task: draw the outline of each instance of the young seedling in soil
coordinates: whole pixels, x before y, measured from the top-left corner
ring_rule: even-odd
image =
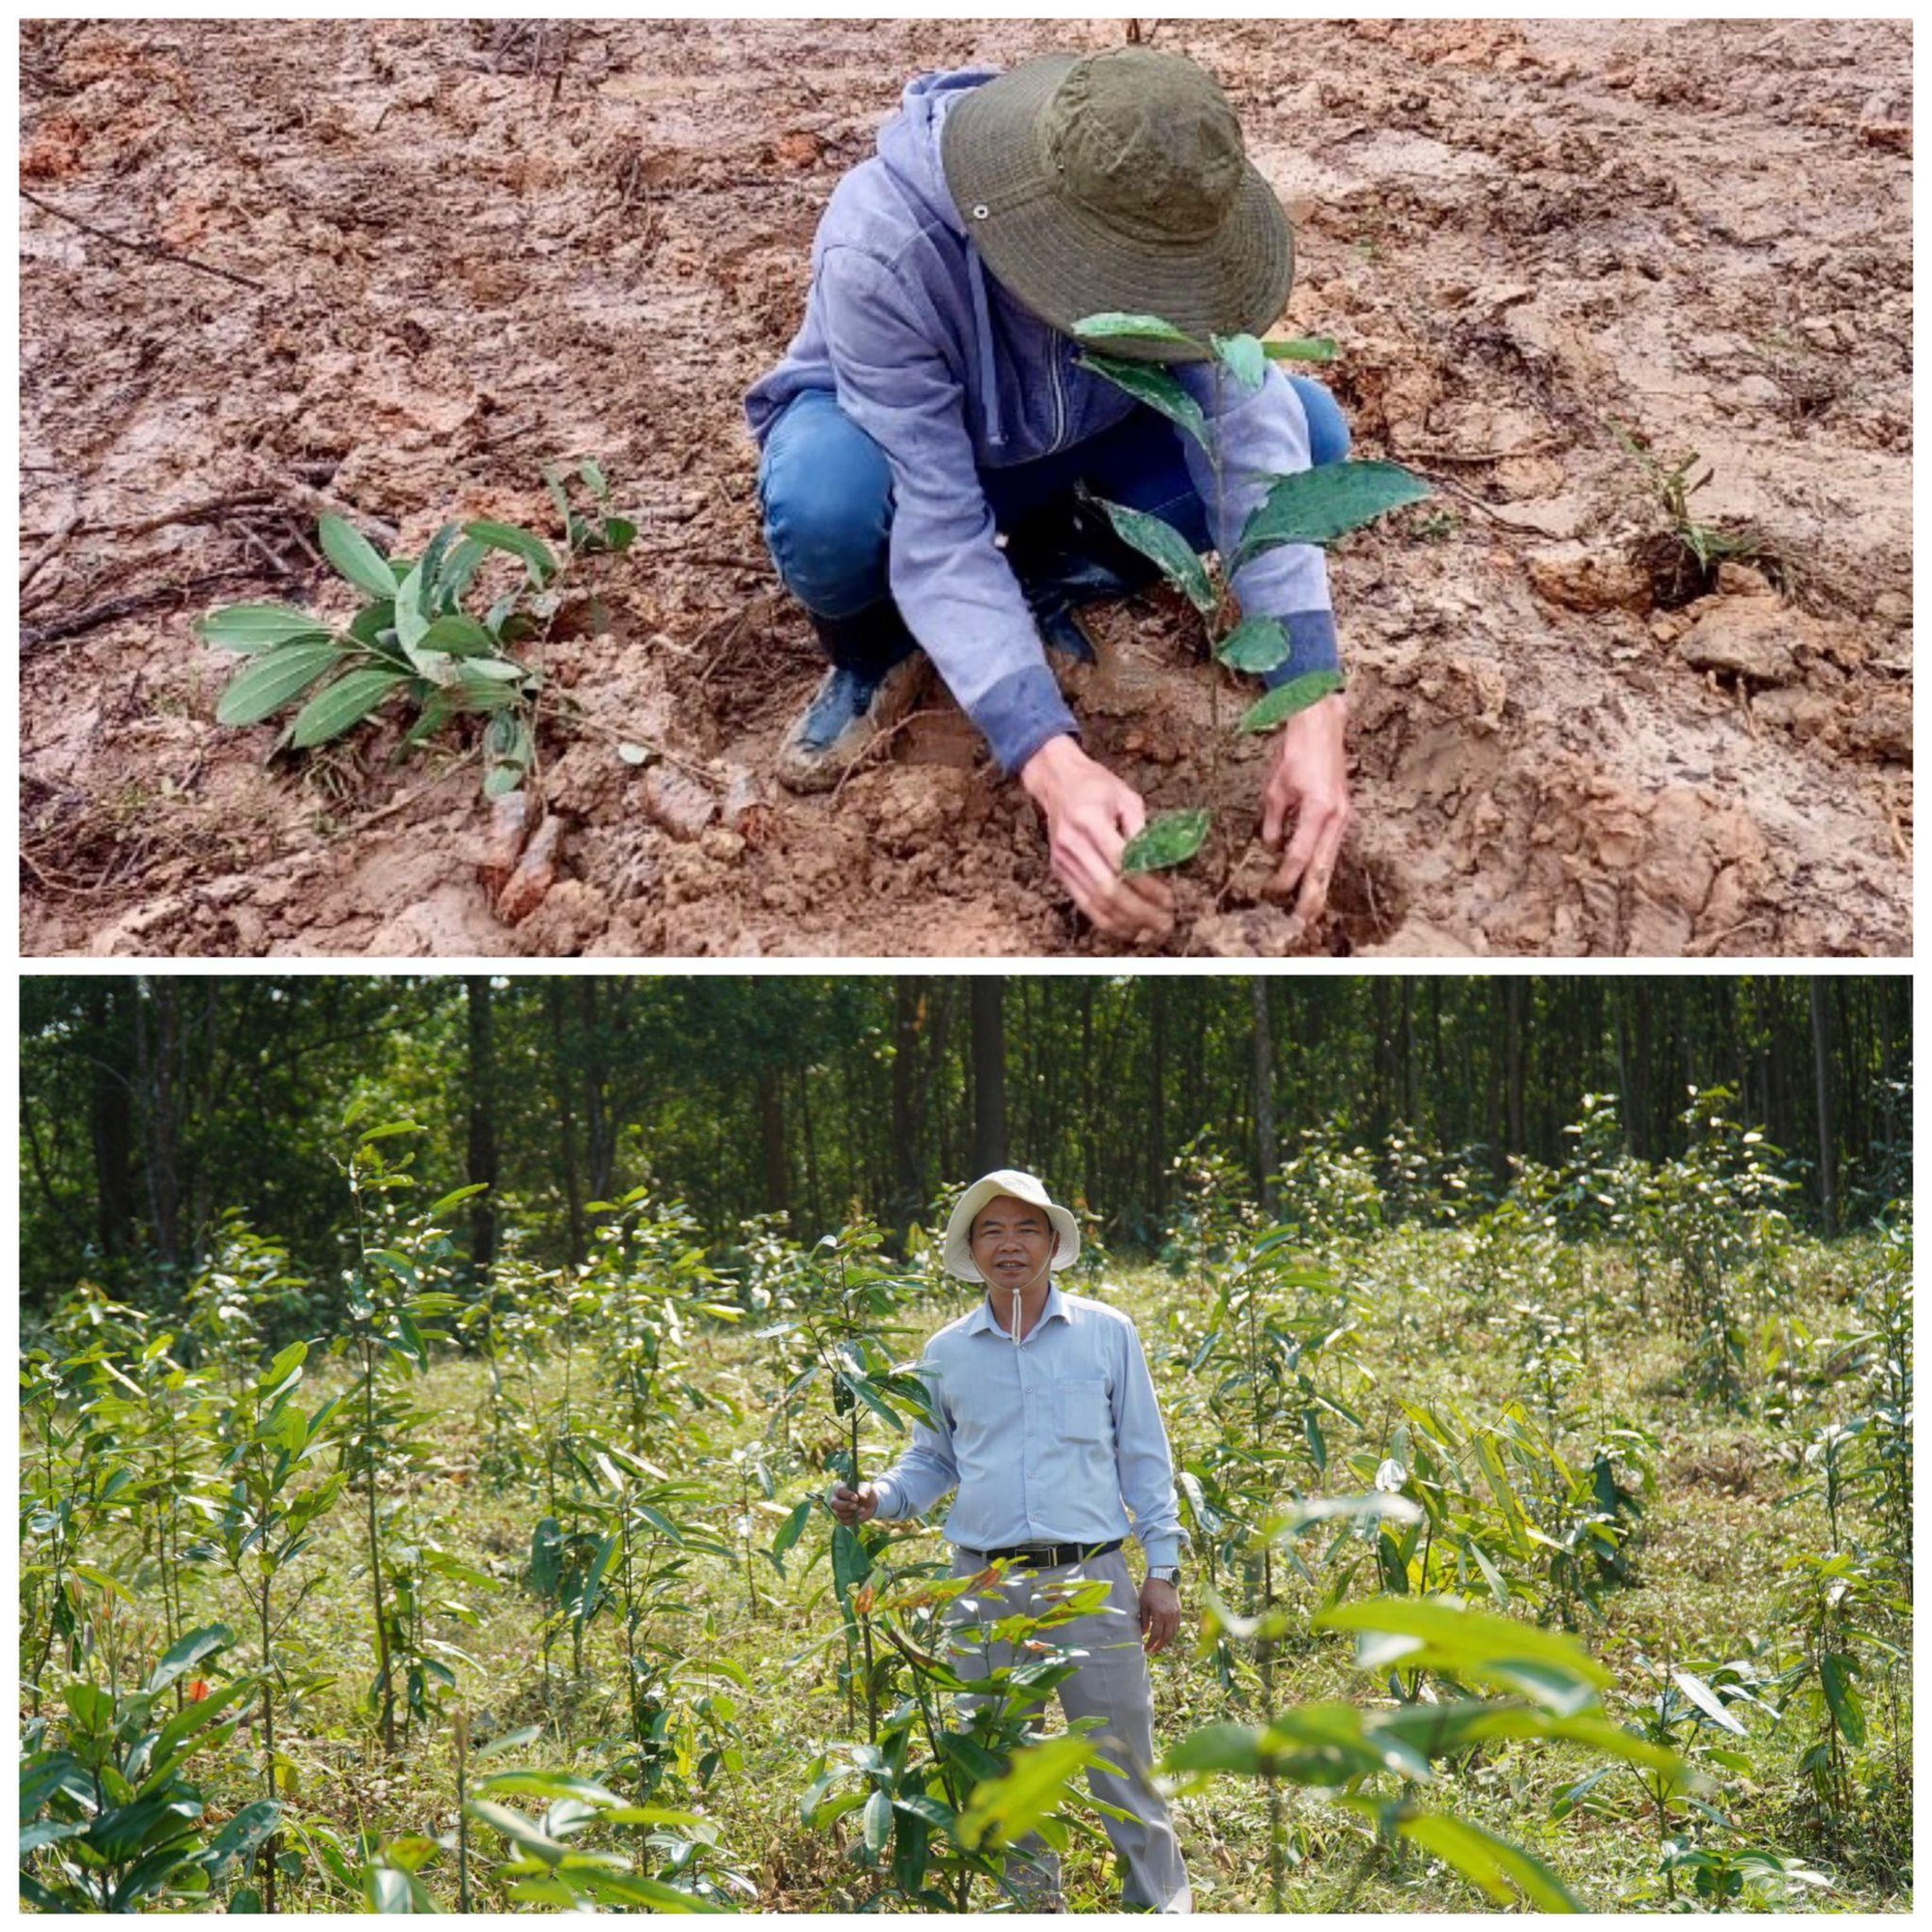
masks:
[[[417,747],[461,714],[481,715],[484,795],[494,797],[520,789],[535,761],[535,722],[543,689],[542,669],[515,654],[517,645],[545,639],[565,603],[561,585],[570,559],[592,553],[624,554],[636,536],[635,524],[610,513],[610,487],[599,466],[589,458],[561,470],[546,467],[545,481],[566,530],[566,555],[562,562],[537,534],[517,526],[486,520],[438,529],[419,558],[385,557],[346,520],[323,516],[318,536],[327,560],[366,600],[346,625],[338,627],[317,612],[283,605],[229,605],[213,611],[194,627],[205,643],[248,658],[222,694],[215,715],[224,725],[255,724],[311,693],[289,723],[277,746],[310,749],[341,737],[400,692],[416,711],[403,747]],[[463,608],[478,570],[493,550],[522,562],[528,582],[494,601],[480,618]],[[579,479],[593,500],[588,515],[573,508],[569,485]]]
[[[1233,556],[1221,557],[1215,574],[1180,532],[1157,516],[1099,499],[1119,537],[1150,558],[1202,615],[1211,654],[1230,669],[1262,675],[1278,668],[1290,656],[1286,627],[1275,617],[1237,615],[1230,587],[1235,575],[1257,556],[1285,544],[1332,544],[1346,533],[1431,494],[1418,477],[1391,463],[1345,461],[1273,477],[1264,496],[1246,520]],[[1270,359],[1327,360],[1333,345],[1324,341],[1263,342],[1252,336],[1213,337],[1206,346],[1158,317],[1102,312],[1076,323],[1073,333],[1084,343],[1127,342],[1163,345],[1210,360],[1217,419],[1225,380],[1260,390]],[[1173,375],[1154,363],[1112,355],[1095,347],[1086,352],[1082,364],[1169,418],[1200,445],[1213,468],[1219,524],[1226,484],[1220,453],[1201,407]],[[1212,814],[1205,807],[1155,813],[1122,854],[1122,875],[1176,867],[1194,857],[1207,839]],[[1238,724],[1243,732],[1267,732],[1343,687],[1339,673],[1318,669],[1277,686],[1248,709]],[[1218,736],[1210,740],[1210,756],[1218,758]]]

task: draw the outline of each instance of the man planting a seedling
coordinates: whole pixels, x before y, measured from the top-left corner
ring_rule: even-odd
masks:
[[[1293,234],[1275,194],[1246,159],[1237,120],[1214,80],[1186,58],[1134,46],[1091,55],[1046,54],[1003,74],[968,70],[915,78],[871,157],[841,181],[818,228],[807,318],[783,361],[749,393],[766,538],[781,579],[809,612],[832,668],[780,751],[781,777],[797,790],[826,788],[915,704],[928,662],[1044,814],[1055,874],[1100,929],[1122,939],[1165,937],[1173,919],[1170,887],[1139,864],[1171,865],[1200,844],[1205,815],[1185,851],[1122,864],[1147,814],[1137,790],[1087,753],[1043,650],[1091,660],[1077,607],[1141,589],[1162,574],[1208,588],[1201,554],[1231,559],[1230,586],[1250,620],[1245,650],[1219,654],[1284,692],[1261,797],[1261,835],[1275,847],[1294,828],[1271,888],[1309,922],[1322,910],[1350,812],[1336,640],[1322,550],[1303,540],[1254,550],[1246,521],[1273,482],[1347,457],[1350,433],[1325,388],[1283,374],[1255,339],[1282,314],[1293,282]]]
[[[1069,1580],[1105,1579],[1107,1607],[1066,1623],[1058,1639],[1080,1662],[1058,1691],[1067,1719],[1101,1718],[1097,1743],[1118,1771],[1089,1770],[1094,1795],[1125,1815],[1104,1820],[1124,1873],[1125,1904],[1157,1911],[1191,1912],[1191,1890],[1166,1804],[1152,1786],[1152,1699],[1146,1655],[1163,1650],[1179,1632],[1179,1561],[1182,1538],[1169,1449],[1141,1344],[1130,1320],[1106,1304],[1063,1292],[1051,1279],[1079,1257],[1078,1223],[1031,1174],[1001,1169],[973,1183],[956,1204],[944,1236],[943,1263],[955,1277],[986,1288],[976,1309],[930,1339],[919,1370],[932,1394],[932,1424],[915,1424],[912,1447],[882,1479],[835,1489],[832,1508],[845,1525],[918,1517],[956,1489],[944,1533],[954,1546],[953,1577],[971,1577],[998,1563],[1003,1580],[957,1605],[958,1672],[971,1677],[1012,1664],[1009,1647],[974,1631],[1007,1616],[1037,1614]],[[1058,1901],[1059,1861],[1029,1838],[1009,1865],[1009,1880],[1036,1910]],[[1137,1592],[1120,1548],[1131,1533],[1148,1557],[1148,1579]]]

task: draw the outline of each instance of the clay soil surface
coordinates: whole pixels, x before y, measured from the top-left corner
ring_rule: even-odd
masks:
[[[1051,881],[1033,811],[938,701],[832,798],[790,800],[760,776],[818,672],[808,627],[765,561],[740,397],[799,324],[817,217],[913,72],[1118,40],[1122,22],[36,23],[22,29],[22,942],[33,954],[1037,953],[1104,951]],[[1365,454],[1398,457],[1431,478],[1435,499],[1342,548],[1332,569],[1353,704],[1357,814],[1331,920],[1306,935],[1263,898],[1249,854],[1261,752],[1233,738],[1210,759],[1210,688],[1191,618],[1164,594],[1101,613],[1102,664],[1073,680],[1090,743],[1162,804],[1219,803],[1218,844],[1181,881],[1177,952],[1785,954],[1908,952],[1911,797],[1910,29],[1905,22],[1162,24],[1156,35],[1223,77],[1260,164],[1298,221],[1303,268],[1285,327],[1339,340],[1332,379]],[[400,762],[394,722],[317,754],[270,756],[277,727],[219,728],[213,708],[232,661],[199,645],[189,622],[216,601],[349,602],[303,540],[330,505],[411,550],[440,523],[490,514],[554,530],[539,465],[581,452],[601,457],[641,530],[632,554],[588,569],[601,610],[550,645],[541,790],[559,825],[554,884],[512,924],[478,877],[490,823],[465,740]],[[1660,485],[1618,432],[1668,469],[1695,450],[1714,478],[1687,510],[1743,555],[1718,571],[1688,562]]]

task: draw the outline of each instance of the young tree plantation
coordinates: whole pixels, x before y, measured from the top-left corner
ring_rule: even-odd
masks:
[[[890,1467],[931,1400],[913,1369],[926,1338],[972,1305],[933,1247],[956,1186],[1005,1161],[1049,1176],[1086,1221],[1072,1290],[1131,1314],[1150,1359],[1188,1533],[1181,1642],[1152,1660],[1156,1743],[1199,1911],[1911,1910],[1911,1009],[1904,980],[32,980],[23,987],[20,1898],[37,1911],[977,1911],[1009,1909],[1005,1849],[1032,1831],[1062,1852],[1072,1909],[1110,1910],[1120,1891],[1084,1774],[1100,1747],[1028,1708],[1073,1666],[1054,1638],[1078,1600],[1026,1623],[1017,1664],[965,1688],[945,1622],[960,1591],[933,1522],[837,1523],[829,1491]]]

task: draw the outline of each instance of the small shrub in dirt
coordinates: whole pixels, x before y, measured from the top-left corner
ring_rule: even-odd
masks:
[[[1234,555],[1220,558],[1216,574],[1179,530],[1159,517],[1102,499],[1101,504],[1120,538],[1150,558],[1203,616],[1212,656],[1232,669],[1263,675],[1282,665],[1290,655],[1287,629],[1277,617],[1235,615],[1229,583],[1241,567],[1271,549],[1290,544],[1331,544],[1350,531],[1430,495],[1424,483],[1400,466],[1382,462],[1343,461],[1271,478],[1267,492],[1246,520]],[[1158,317],[1109,313],[1085,317],[1073,330],[1082,343],[1127,342],[1169,344],[1210,357],[1217,408],[1223,383],[1231,379],[1251,391],[1261,388],[1269,359],[1326,360],[1333,347],[1325,342],[1263,342],[1253,336],[1214,337],[1205,346]],[[1159,367],[1088,348],[1083,365],[1167,417],[1201,445],[1213,467],[1218,497],[1224,484],[1221,461],[1200,406],[1175,378]],[[1123,875],[1183,865],[1202,848],[1212,819],[1207,808],[1155,813],[1122,854]],[[1317,669],[1274,688],[1248,709],[1238,724],[1246,732],[1269,731],[1343,687],[1339,672]]]
[[[635,524],[610,513],[610,486],[597,463],[587,459],[561,470],[547,467],[544,478],[565,526],[566,554],[562,562],[537,533],[490,519],[439,529],[419,557],[387,557],[340,516],[323,516],[318,532],[328,561],[366,600],[347,624],[339,627],[316,612],[285,605],[235,605],[214,609],[195,626],[204,642],[248,659],[229,683],[215,710],[218,723],[234,725],[255,724],[305,697],[277,745],[308,750],[341,737],[400,693],[416,713],[403,742],[406,749],[420,745],[460,715],[482,717],[483,790],[492,797],[520,789],[536,760],[535,723],[544,684],[540,668],[514,653],[521,644],[544,641],[566,602],[562,583],[571,559],[597,552],[624,554],[636,536]],[[478,571],[493,551],[522,562],[527,582],[495,600],[480,617],[464,608]],[[571,483],[580,482],[592,501],[587,513],[573,506]]]

